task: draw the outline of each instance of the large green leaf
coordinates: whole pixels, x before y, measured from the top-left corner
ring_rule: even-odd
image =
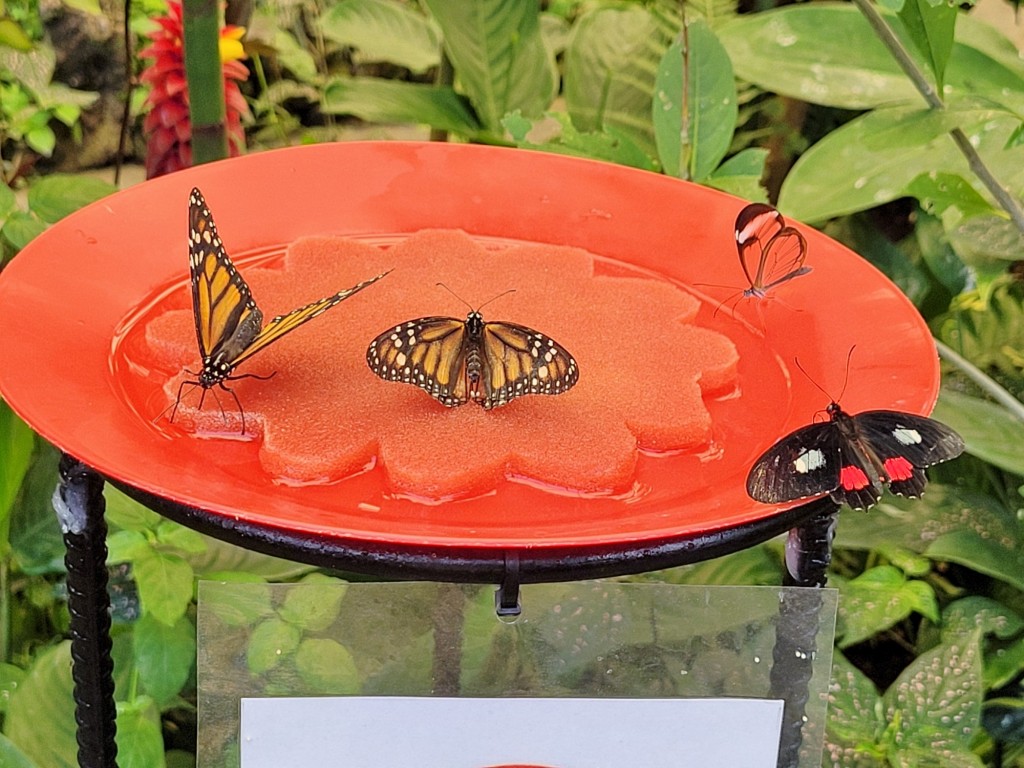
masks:
[[[318,693],[334,695],[347,695],[360,693],[361,687],[360,677],[353,657],[346,647],[333,640],[325,638],[309,638],[301,643],[295,655],[295,666],[302,680],[309,689]]]
[[[1020,590],[1024,590],[1024,555],[1021,551],[1019,543],[1016,548],[1008,548],[1001,542],[970,530],[961,530],[948,533],[940,537],[927,549],[926,554],[933,559],[958,563],[979,572],[1006,582]]]
[[[425,16],[410,5],[392,0],[345,0],[330,7],[320,20],[320,27],[325,37],[337,43],[355,48],[362,58],[371,61],[386,61],[405,67],[414,72],[420,73],[440,64],[440,40],[437,31]]]
[[[164,746],[159,711],[148,697],[142,696],[129,703],[119,703],[116,722],[117,762],[119,768],[162,768],[165,764]]]
[[[897,104],[924,104],[920,95],[854,5],[822,2],[789,6],[762,13],[741,16],[717,28],[719,36],[729,53],[738,76],[768,90],[810,102],[849,109],[867,109]],[[1024,65],[1006,54],[1006,47],[991,31],[975,29],[983,23],[962,15],[958,20],[958,40],[951,51],[946,74],[947,96],[980,95],[1019,110],[1024,103]],[[896,16],[886,13],[885,17],[906,46],[914,47],[909,34]],[[919,65],[927,69],[927,64],[919,57]]]
[[[909,665],[883,696],[887,719],[896,726],[890,735],[894,754],[890,756],[890,763],[900,766],[930,765],[983,767],[980,759],[970,751],[970,742],[979,729],[982,697],[982,663],[979,632],[975,631],[949,639],[941,645],[924,653]]]
[[[550,104],[556,92],[556,78],[540,32],[539,3],[501,0],[426,0],[426,4],[442,31],[445,49],[453,65],[459,85],[469,98],[484,125],[496,134],[500,129],[500,120],[507,113],[518,109],[528,116],[539,116]]]
[[[152,552],[133,563],[133,574],[136,580],[144,610],[158,620],[169,626],[174,625],[184,614],[191,601],[193,590],[193,570],[180,556],[156,552]]]
[[[596,131],[613,126],[627,134],[648,154],[655,157],[656,149],[651,121],[654,86],[658,63],[676,31],[664,28],[650,12],[636,4],[598,5],[582,15],[573,26],[564,61],[564,98],[575,125],[582,131]]]
[[[28,201],[29,209],[47,223],[54,223],[69,214],[116,191],[116,187],[107,182],[92,177],[62,174],[53,174],[36,180],[29,188]]]
[[[472,137],[482,129],[468,102],[450,88],[372,78],[334,78],[325,85],[321,106],[325,113],[350,114],[370,122],[427,124],[434,128]]]
[[[945,70],[953,47],[955,26],[959,10],[958,6],[945,2],[932,2],[932,0],[906,0],[898,13],[909,35],[922,55],[928,63],[937,85],[938,92],[942,94]]]
[[[779,196],[779,207],[795,218],[807,221],[819,221],[874,207],[906,195],[908,185],[923,173],[940,172],[973,178],[966,161],[946,131],[959,125],[972,136],[982,154],[1000,168],[1001,181],[1011,189],[1017,189],[1022,173],[1014,166],[1024,159],[1024,149],[1002,150],[1005,138],[1016,125],[1018,120],[996,110],[990,111],[966,104],[964,108],[937,112],[911,107],[899,107],[875,110],[853,120],[829,134],[801,156],[784,182]]]
[[[0,764],[6,768],[37,768],[37,765],[33,762],[9,739],[0,732]],[[2,28],[0,28],[0,42],[2,42]]]
[[[970,453],[1010,472],[1024,476],[1024,423],[1001,405],[943,387],[934,411],[933,416],[956,430],[964,439]]]
[[[829,691],[829,702],[824,751],[829,760],[821,764],[845,768],[882,768],[883,763],[867,754],[866,745],[872,745],[880,739],[885,727],[880,705],[881,698],[870,679],[848,661],[838,650],[833,656],[832,676]]]
[[[652,121],[662,167],[667,174],[699,181],[709,177],[728,151],[736,124],[738,112],[735,81],[728,55],[707,23],[698,19],[687,24],[685,39],[675,40],[662,57],[658,67],[652,111]],[[685,75],[687,83],[685,91],[683,85]]]
[[[908,617],[911,613],[918,612],[938,623],[939,611],[934,591],[926,582],[918,580],[908,580],[900,570],[892,566],[881,566],[869,570],[849,582],[839,582],[840,592],[839,625],[837,635],[841,634],[840,647],[847,647],[860,642]]]
[[[34,762],[43,768],[77,768],[78,763],[70,648],[70,640],[38,653],[31,666],[28,675],[11,697],[4,724],[4,733]]]
[[[34,445],[34,435],[30,428],[14,414],[4,401],[0,401],[0,469],[0,552],[5,551],[8,545],[8,523],[11,506],[19,490],[32,458]]]
[[[601,131],[580,132],[573,123],[570,114],[559,112],[548,112],[547,117],[561,125],[561,132],[551,139],[538,143],[528,140],[527,136],[538,121],[529,120],[516,112],[508,115],[502,120],[502,124],[518,147],[568,155],[603,160],[646,170],[655,171],[660,170],[657,162],[633,141],[631,137],[612,125],[608,125]]]
[[[184,616],[171,627],[145,614],[135,623],[133,634],[135,664],[145,691],[160,705],[166,705],[176,696],[188,680],[195,662],[196,640],[195,628],[190,619]]]

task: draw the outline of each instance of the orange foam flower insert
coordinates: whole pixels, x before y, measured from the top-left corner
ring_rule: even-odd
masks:
[[[390,491],[431,500],[487,493],[510,477],[587,494],[615,493],[631,487],[640,449],[655,452],[701,449],[710,440],[711,420],[702,398],[735,387],[738,356],[732,342],[720,334],[692,324],[700,302],[673,284],[610,265],[577,248],[542,245],[488,247],[457,231],[423,231],[387,249],[337,237],[302,238],[289,247],[283,268],[240,267],[266,317],[284,312],[393,267],[392,274],[247,361],[235,374],[276,374],[269,380],[244,379],[230,383],[245,409],[246,432],[261,436],[260,460],[267,473],[289,483],[331,482],[370,468],[384,472]],[[380,380],[366,365],[366,347],[374,337],[401,322],[434,314],[464,318],[469,309],[438,285],[439,280],[476,307],[512,287],[516,291],[485,306],[483,318],[524,324],[557,340],[572,353],[581,369],[578,384],[565,394],[524,396],[488,412],[474,403],[448,409],[416,386]],[[156,317],[146,326],[146,340],[161,369],[199,368],[192,312],[172,309]],[[204,410],[196,411],[200,391],[186,389],[175,423],[203,433],[239,432],[240,422],[231,396],[217,391],[229,424],[208,392]],[[173,401],[184,373],[170,378],[164,390]]]

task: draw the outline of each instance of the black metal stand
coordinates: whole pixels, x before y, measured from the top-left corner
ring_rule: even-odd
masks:
[[[110,627],[110,600],[107,592],[105,500],[102,493],[104,482],[101,476],[71,456],[62,453],[60,464],[61,481],[54,494],[53,504],[61,525],[65,545],[74,689],[79,768],[116,768],[116,717]]]
[[[820,589],[827,582],[826,571],[831,558],[831,547],[839,506],[826,497],[810,503],[815,509],[814,516],[790,531],[786,549],[787,577],[784,582],[785,586],[807,587],[791,594],[780,605],[773,657],[769,698],[785,701],[777,768],[795,768],[799,763],[803,732],[805,710],[813,667],[819,621],[818,617],[822,602]]]
[[[643,571],[718,556],[754,544],[790,527],[786,585],[810,587],[781,605],[769,696],[786,700],[778,764],[782,768],[794,768],[798,762],[821,600],[817,587],[824,586],[838,506],[828,498],[816,500],[763,522],[751,532],[755,540],[741,542],[715,534],[687,542],[648,546],[629,557],[619,553],[597,553],[563,562],[557,555],[549,562],[530,563],[532,572],[526,573],[519,553],[506,551],[503,562],[489,563],[463,559],[449,563],[427,562],[428,553],[416,554],[406,561],[407,571],[388,553],[362,553],[350,549],[337,552],[298,539],[252,531],[233,530],[234,537],[211,527],[202,514],[125,486],[146,504],[189,526],[259,550],[325,565],[351,566],[369,573],[382,572],[391,564],[391,575],[452,581],[487,581],[497,575],[496,612],[505,617],[519,614],[519,586],[525,581],[555,581]],[[116,768],[116,720],[107,585],[103,477],[66,453],[60,463],[61,482],[54,495],[54,505],[64,533],[71,623],[74,690],[80,768]]]

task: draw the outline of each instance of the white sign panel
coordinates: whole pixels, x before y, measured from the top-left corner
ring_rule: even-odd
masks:
[[[712,765],[733,768],[776,768],[783,701],[752,699],[601,699],[561,698],[304,697],[300,698],[246,698],[241,700],[241,768],[281,768],[286,765],[307,768],[499,768],[705,768]]]

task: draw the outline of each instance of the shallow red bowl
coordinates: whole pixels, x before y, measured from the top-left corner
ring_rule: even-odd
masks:
[[[172,516],[220,535],[261,539],[258,549],[301,540],[306,551],[337,548],[364,556],[415,554],[424,562],[463,557],[502,560],[511,549],[526,557],[568,558],[589,553],[626,553],[710,540],[732,531],[757,529],[763,539],[797,519],[746,497],[745,478],[753,459],[779,436],[809,422],[828,400],[793,364],[795,357],[831,393],[842,388],[849,349],[856,344],[842,406],[849,412],[885,407],[927,414],[938,391],[938,362],[929,331],[912,304],[883,275],[853,252],[805,226],[813,272],[785,285],[776,300],[739,302],[736,313],[715,310],[731,291],[713,288],[697,322],[730,335],[740,352],[739,392],[707,403],[714,422],[714,449],[699,456],[641,457],[636,480],[644,492],[624,498],[576,498],[509,481],[487,497],[434,505],[389,496],[379,481],[363,477],[323,486],[290,487],[272,482],[259,468],[254,443],[167,437],[125,401],[134,373],[119,362],[116,345],[131,318],[187,275],[186,200],[193,185],[216,202],[215,215],[237,264],[250,254],[283,248],[301,235],[332,234],[386,242],[424,228],[459,228],[480,239],[573,245],[654,273],[675,283],[743,286],[733,240],[733,222],[744,202],[711,189],[620,166],[556,155],[481,146],[398,142],[327,144],[262,153],[190,169],[122,191],[60,221],[25,248],[0,275],[0,323],[5,335],[0,392],[16,412],[45,438]]]

